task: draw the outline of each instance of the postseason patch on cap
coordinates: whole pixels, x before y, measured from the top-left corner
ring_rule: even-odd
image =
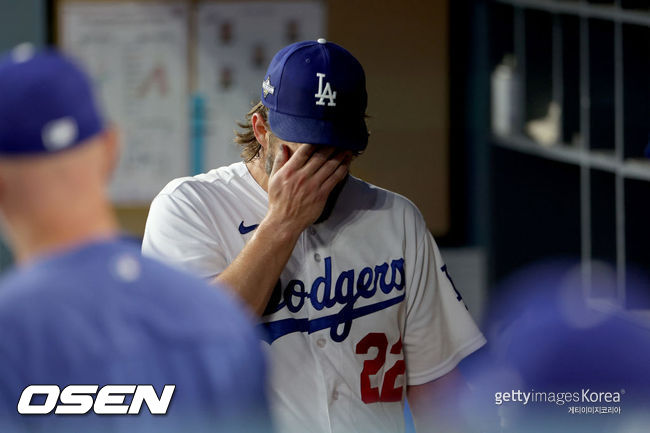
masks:
[[[53,49],[37,52],[30,44],[22,44],[0,58],[0,140],[0,155],[5,156],[51,153],[74,147],[103,130],[103,122],[94,97],[90,79],[75,62]]]

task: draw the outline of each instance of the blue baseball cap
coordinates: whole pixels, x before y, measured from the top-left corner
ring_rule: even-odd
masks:
[[[368,133],[365,121],[365,112],[367,105],[367,95],[363,68],[354,56],[340,46],[322,39],[315,41],[305,41],[292,44],[279,51],[272,60],[262,83],[261,102],[269,109],[268,118],[272,132],[283,140],[294,142],[332,146],[357,151],[365,150],[368,140]]]
[[[73,147],[103,130],[103,122],[93,96],[92,86],[88,77],[72,60],[53,49],[36,52],[31,45],[23,44],[0,58],[0,156],[34,155],[52,153]]]

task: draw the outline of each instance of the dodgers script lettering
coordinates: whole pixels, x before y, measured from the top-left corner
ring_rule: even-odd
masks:
[[[305,332],[312,333],[330,327],[330,335],[333,341],[340,342],[346,339],[350,332],[353,320],[379,311],[401,302],[404,298],[405,277],[403,257],[372,267],[365,267],[357,273],[355,269],[345,270],[334,279],[332,275],[332,257],[325,257],[323,274],[317,277],[308,286],[304,281],[296,279],[290,280],[283,290],[281,280],[277,284],[264,314],[269,315],[285,309],[292,313],[299,313],[308,301],[316,311],[335,309],[341,307],[337,313],[310,320],[306,318],[291,318],[268,322],[263,324],[266,331],[266,341],[270,343],[283,336],[295,332]],[[374,297],[380,291],[387,295],[396,292],[402,292],[396,296],[372,304],[354,308],[355,302],[362,297],[368,299]]]

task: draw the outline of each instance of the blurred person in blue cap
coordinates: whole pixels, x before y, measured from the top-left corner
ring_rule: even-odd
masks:
[[[270,425],[265,388],[266,369],[258,335],[249,316],[236,299],[227,292],[140,255],[138,244],[121,236],[105,190],[118,157],[117,132],[103,121],[94,98],[88,76],[71,60],[54,50],[38,52],[24,44],[0,59],[0,210],[4,231],[18,263],[0,282],[0,432],[40,431],[53,432],[270,431]],[[162,400],[164,385],[176,385],[165,415],[151,415],[151,408],[141,408],[139,415],[97,415],[98,389],[111,384],[127,385],[123,394],[109,397],[116,414],[130,404],[129,385],[152,385]],[[90,396],[69,397],[58,400],[58,389],[80,384],[91,386]],[[55,385],[55,393],[21,396],[29,385]],[[84,404],[86,415],[63,415],[61,409],[76,410]],[[43,414],[22,415],[17,411]]]
[[[469,407],[475,422],[480,423],[484,432],[515,433],[525,432],[536,433],[559,432],[568,433],[641,433],[648,432],[650,392],[650,325],[630,311],[616,309],[605,295],[616,293],[616,270],[609,265],[595,261],[591,263],[591,283],[589,291],[584,290],[583,274],[580,265],[568,259],[554,258],[529,265],[512,274],[497,287],[486,325],[490,338],[489,346],[465,366],[465,370],[479,390]],[[628,265],[626,279],[627,290],[637,289],[649,294],[650,280],[643,273]]]
[[[277,52],[260,82],[260,102],[252,108],[235,139],[243,148],[243,161],[196,176],[172,180],[153,201],[146,226],[142,252],[195,273],[215,284],[226,284],[260,316],[270,358],[271,408],[281,432],[404,432],[404,406],[407,398],[418,431],[451,433],[465,430],[456,400],[465,385],[456,368],[457,363],[486,342],[454,287],[438,249],[419,210],[405,198],[347,174],[352,160],[366,149],[369,134],[365,123],[367,100],[364,69],[354,56],[342,47],[323,39],[294,43]]]

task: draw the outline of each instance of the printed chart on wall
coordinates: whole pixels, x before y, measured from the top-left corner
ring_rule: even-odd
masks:
[[[197,84],[198,95],[205,103],[205,117],[203,170],[207,170],[241,160],[240,150],[233,142],[233,133],[237,121],[242,122],[252,103],[259,101],[263,76],[273,55],[284,46],[296,41],[326,37],[324,7],[321,1],[288,1],[284,2],[258,2],[200,3],[198,7],[197,32],[198,75]]]
[[[59,7],[60,43],[65,50],[81,60],[92,76],[108,119],[120,128],[123,147],[122,157],[110,189],[112,201],[122,204],[148,203],[171,178],[189,175],[189,119],[187,34],[189,9],[185,3],[141,3],[117,1],[96,3],[65,2]]]

